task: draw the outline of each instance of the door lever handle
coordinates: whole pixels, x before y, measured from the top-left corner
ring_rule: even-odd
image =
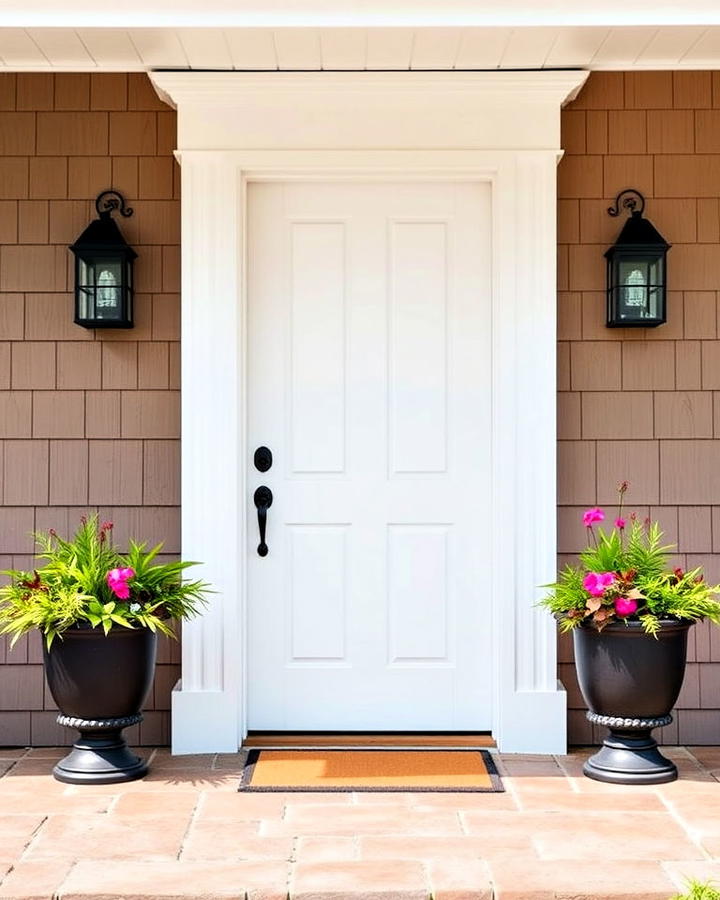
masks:
[[[269,550],[266,541],[267,512],[273,501],[273,496],[272,492],[268,487],[263,485],[257,488],[253,498],[255,507],[257,508],[258,522],[260,537],[260,542],[257,548],[258,555],[264,557],[268,555]]]

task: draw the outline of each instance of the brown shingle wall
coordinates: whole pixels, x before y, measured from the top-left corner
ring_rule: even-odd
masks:
[[[113,521],[119,543],[131,536],[164,543],[167,554],[179,553],[179,180],[172,153],[175,143],[175,113],[159,101],[143,74],[0,74],[0,568],[32,566],[32,530],[71,531],[88,508]],[[122,232],[136,250],[136,326],[128,331],[88,331],[73,324],[73,262],[67,247],[95,215],[94,198],[110,186],[122,192],[136,213],[121,222]],[[0,642],[0,744],[57,744],[71,739],[71,732],[55,725],[54,705],[44,685],[40,638],[33,634],[8,651],[6,641]],[[162,639],[154,688],[146,706],[145,723],[127,734],[136,744],[168,743],[170,690],[179,673],[179,647]]]
[[[178,170],[174,162],[175,114],[156,99],[144,74],[0,74],[0,567],[31,565],[33,529],[69,531],[88,508],[114,520],[120,541],[132,535],[165,541],[168,553],[179,551],[179,201]],[[716,320],[720,276],[720,73],[593,73],[579,98],[562,113],[565,156],[559,168],[559,543],[562,559],[579,551],[585,538],[578,515],[587,504],[612,504],[617,481],[632,481],[630,500],[639,513],[659,517],[683,565],[705,564],[709,577],[720,581],[720,442],[720,343]],[[94,196],[111,186],[123,192],[136,212],[121,228],[138,253],[136,328],[127,332],[89,332],[72,324],[72,266],[67,248],[94,215]],[[632,185],[648,196],[648,216],[673,245],[669,258],[669,324],[654,330],[607,330],[604,325],[604,250],[614,241],[619,225],[604,212],[618,191]],[[55,712],[42,680],[40,642],[35,634],[9,652],[0,642],[0,744],[53,744],[70,737],[54,724]],[[667,730],[666,741],[720,743],[720,635],[702,624],[691,635],[691,660],[675,723]],[[149,744],[168,741],[169,691],[178,674],[178,647],[163,641],[155,686],[141,727],[130,739]],[[560,647],[560,673],[570,693],[570,737],[577,743],[595,738],[584,719],[567,640]]]
[[[720,347],[718,323],[720,284],[720,72],[637,72],[633,73],[593,73],[578,98],[562,112],[564,157],[559,168],[559,391],[558,436],[559,548],[563,562],[583,547],[585,535],[579,519],[583,509],[594,504],[613,506],[617,482],[630,480],[629,507],[660,520],[669,541],[676,543],[678,564],[689,567],[704,565],[709,579],[720,581],[720,398]],[[605,213],[617,193],[632,186],[647,197],[646,215],[673,246],[668,257],[668,324],[654,329],[606,329],[605,324],[605,251],[614,241],[621,225]],[[702,623],[690,636],[690,660],[674,723],[665,730],[666,743],[720,743],[720,631]],[[571,641],[560,640],[560,675],[569,692],[571,742],[580,743],[598,739],[585,720],[572,662]]]

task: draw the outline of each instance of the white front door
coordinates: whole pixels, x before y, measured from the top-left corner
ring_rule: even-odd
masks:
[[[248,200],[248,709],[250,730],[488,730],[491,726],[491,604],[489,595],[491,366],[490,353],[490,187],[480,182],[291,182],[250,184]],[[267,556],[258,555],[258,517],[252,495],[261,484],[273,491],[267,518]],[[273,464],[264,474],[253,465],[256,447],[270,448]]]

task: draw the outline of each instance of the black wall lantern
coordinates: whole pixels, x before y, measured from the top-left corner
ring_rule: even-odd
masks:
[[[75,323],[88,328],[108,327],[119,328],[131,328],[133,324],[133,262],[137,256],[136,252],[127,244],[111,214],[117,209],[123,217],[130,217],[134,211],[125,205],[124,198],[118,192],[110,190],[102,193],[96,198],[96,208],[99,218],[91,223],[69,249],[75,254]]]
[[[666,255],[670,247],[650,221],[642,217],[645,206],[645,199],[638,191],[630,189],[621,192],[616,198],[614,205],[607,210],[610,216],[618,216],[621,209],[629,210],[630,214],[616,242],[605,254],[607,261],[607,327],[626,327],[630,326],[653,327],[666,323]]]

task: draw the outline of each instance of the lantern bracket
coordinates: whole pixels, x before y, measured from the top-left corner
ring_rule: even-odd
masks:
[[[637,214],[641,216],[645,208],[645,198],[640,192],[634,189],[627,189],[620,192],[615,199],[614,204],[607,209],[608,214],[613,217],[617,217],[620,213],[621,209],[629,210],[632,214]],[[639,203],[639,210],[637,208]]]
[[[122,217],[129,217],[133,215],[133,209],[127,206],[124,198],[118,191],[112,190],[107,190],[98,195],[95,204],[98,215],[103,216],[111,215],[113,211],[118,211]]]

